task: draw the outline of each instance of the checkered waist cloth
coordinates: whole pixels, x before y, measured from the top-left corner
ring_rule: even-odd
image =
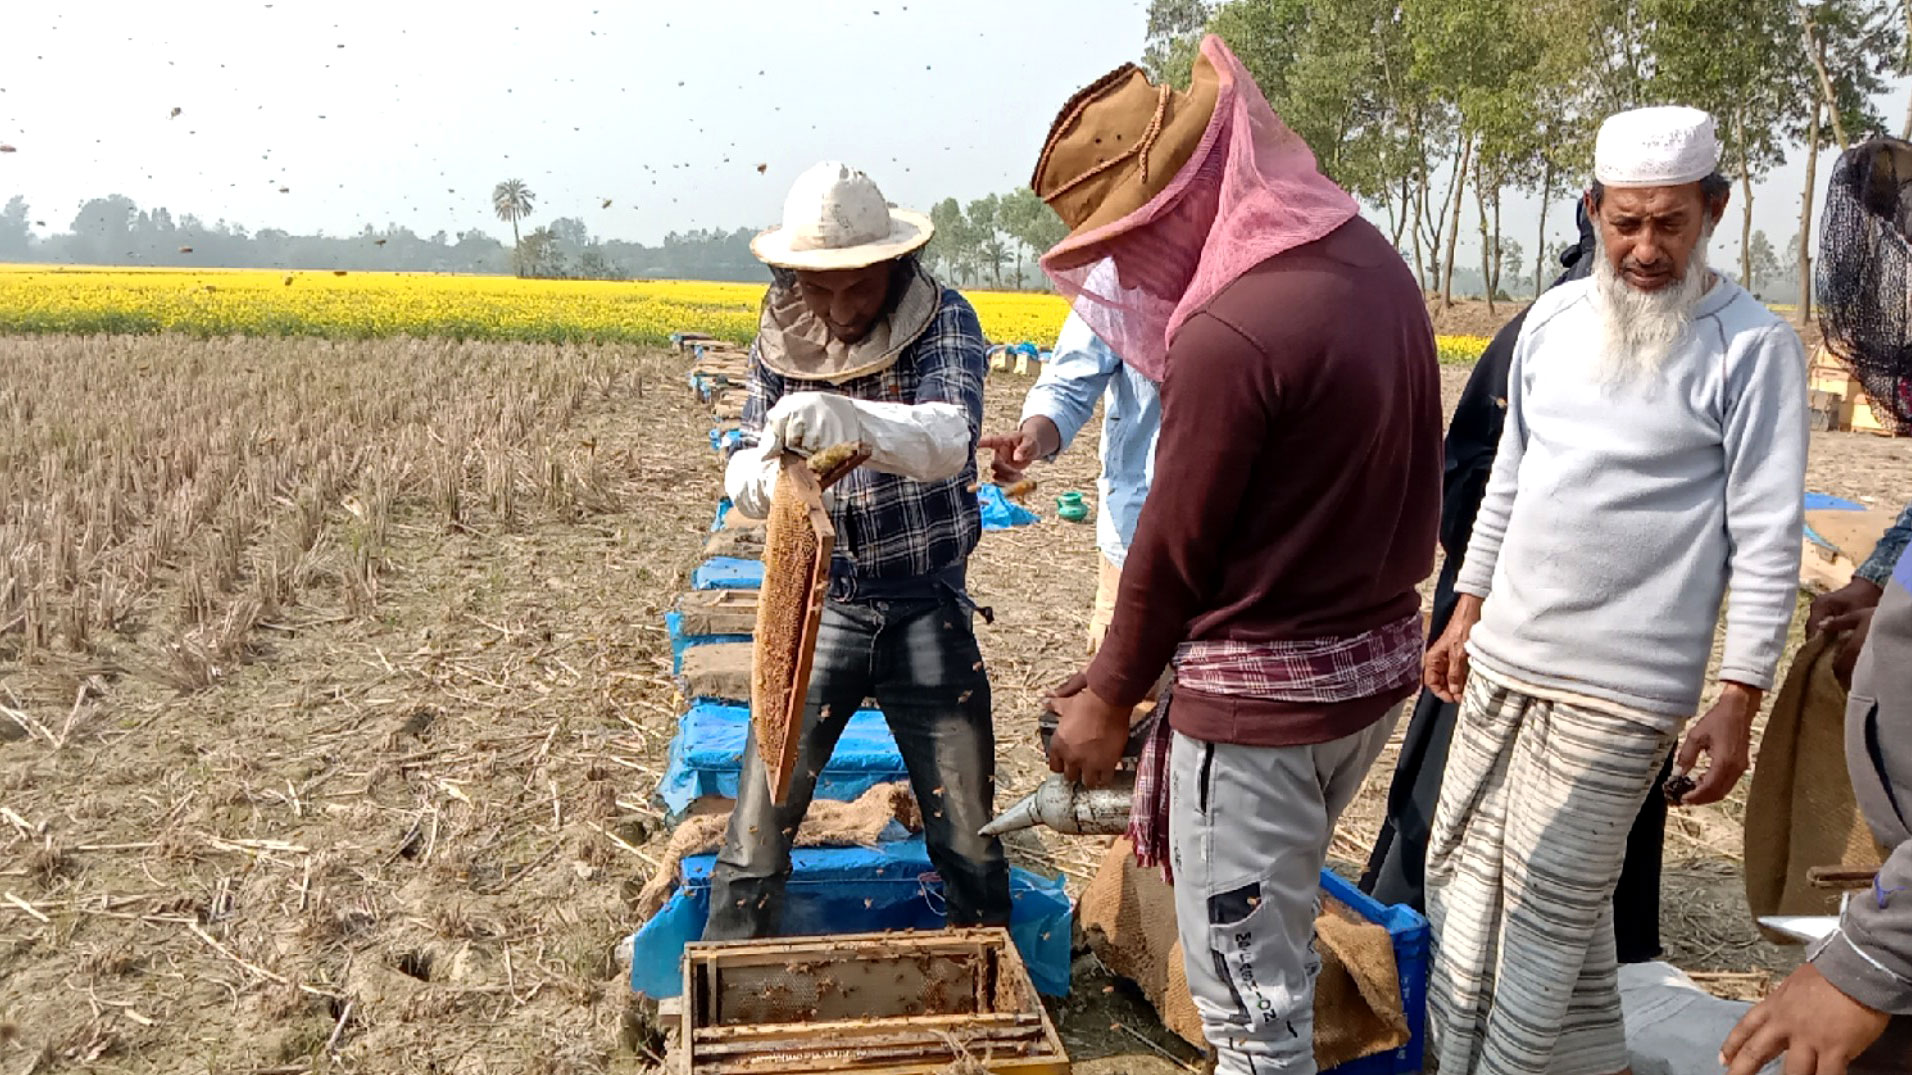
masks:
[[[1205,693],[1289,702],[1335,703],[1368,697],[1415,683],[1421,675],[1424,641],[1422,622],[1418,612],[1393,623],[1348,637],[1271,643],[1195,642],[1182,644],[1175,659],[1175,681],[1158,706],[1138,760],[1128,833],[1139,865],[1160,867],[1166,881],[1174,883],[1170,861],[1168,768],[1173,738],[1169,716],[1174,690],[1192,689]]]
[[[1174,661],[1177,686],[1202,693],[1272,701],[1331,704],[1365,698],[1411,685],[1420,679],[1424,649],[1422,621],[1418,611],[1396,621],[1349,637],[1268,642],[1200,641],[1181,644]]]

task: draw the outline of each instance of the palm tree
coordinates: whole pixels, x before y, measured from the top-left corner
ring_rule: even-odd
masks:
[[[518,275],[522,278],[523,272],[518,223],[532,212],[535,195],[522,180],[512,179],[496,184],[492,196],[494,209],[498,218],[512,224],[514,241],[514,264]]]

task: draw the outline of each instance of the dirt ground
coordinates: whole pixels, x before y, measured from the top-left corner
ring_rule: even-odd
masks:
[[[651,802],[676,713],[663,620],[701,549],[720,479],[704,408],[683,391],[680,359],[616,350],[617,371],[547,431],[550,445],[591,447],[605,494],[590,511],[528,503],[508,522],[475,506],[451,526],[424,493],[395,499],[374,605],[352,604],[320,585],[260,626],[209,688],[182,694],[115,656],[146,644],[135,627],[82,653],[0,651],[0,705],[25,720],[0,720],[0,1075],[49,1071],[275,1073],[324,1072],[560,1073],[648,1071],[658,1045],[631,999],[612,953],[634,924],[629,903],[657,860],[661,818]],[[997,615],[980,633],[994,686],[1003,803],[1034,786],[1045,771],[1033,735],[1042,691],[1080,667],[1094,576],[1093,526],[1054,521],[1054,494],[1094,488],[1094,433],[1038,476],[1041,525],[986,537],[971,574],[977,598]],[[1737,879],[1738,805],[1681,815],[1669,841],[1665,916],[1672,957],[1724,993],[1753,993],[1794,957],[1757,941],[1741,909]],[[1073,996],[1054,1005],[1066,1042],[1083,1073],[1182,1071],[1195,1054],[1167,1036],[1131,992],[1083,958]],[[1862,435],[1815,435],[1810,488],[1889,505],[1912,498],[1911,445]],[[1084,881],[1106,842],[1022,833],[1011,844],[1022,865]],[[1390,752],[1335,838],[1335,860],[1358,864],[1377,825]],[[1012,426],[1028,381],[997,376],[988,389],[991,427]],[[326,532],[343,532],[353,516],[342,500],[326,506]],[[209,346],[168,339],[136,345],[129,361],[151,349]],[[20,355],[61,342],[19,339],[0,343]],[[1467,371],[1443,370],[1450,406]],[[525,352],[524,368],[563,357]]]

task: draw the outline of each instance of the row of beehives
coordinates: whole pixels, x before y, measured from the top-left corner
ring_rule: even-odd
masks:
[[[723,821],[736,797],[750,722],[751,644],[762,577],[762,525],[730,511],[729,502],[716,497],[716,511],[701,560],[666,622],[682,701],[665,774],[656,794],[674,828],[671,895],[637,930],[632,943],[632,987],[653,998],[676,997],[685,988],[681,967],[684,945],[701,937],[710,902],[709,880]],[[891,800],[909,801],[907,770],[881,713],[872,708],[854,714],[819,776],[812,816],[798,833],[781,932],[812,935],[939,929],[944,923],[941,887],[910,809],[897,809],[892,817],[872,818],[869,810]],[[1059,879],[1049,880],[1016,868],[1012,877],[1012,935],[1036,987],[1052,996],[1068,992],[1071,905]],[[749,357],[740,347],[687,334],[673,340],[689,359],[688,385],[711,408],[716,424],[708,436],[719,456],[738,443]]]

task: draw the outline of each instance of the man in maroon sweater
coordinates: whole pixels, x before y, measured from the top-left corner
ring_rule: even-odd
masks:
[[[1163,388],[1155,483],[1144,506],[1105,644],[1086,672],[1058,691],[1050,767],[1092,786],[1107,780],[1121,756],[1129,714],[1172,659],[1177,675],[1169,715],[1167,842],[1188,983],[1221,1072],[1312,1072],[1313,919],[1329,838],[1418,683],[1423,640],[1416,585],[1431,573],[1439,509],[1442,425],[1434,341],[1417,282],[1385,237],[1358,216],[1353,200],[1319,173],[1309,149],[1277,119],[1236,57],[1210,36],[1186,94],[1154,86],[1133,66],[1116,71],[1072,99],[1053,128],[1032,184],[1072,230],[1042,263],[1094,331]],[[1160,783],[1146,751],[1138,786]],[[1138,820],[1152,815],[1138,791]]]

